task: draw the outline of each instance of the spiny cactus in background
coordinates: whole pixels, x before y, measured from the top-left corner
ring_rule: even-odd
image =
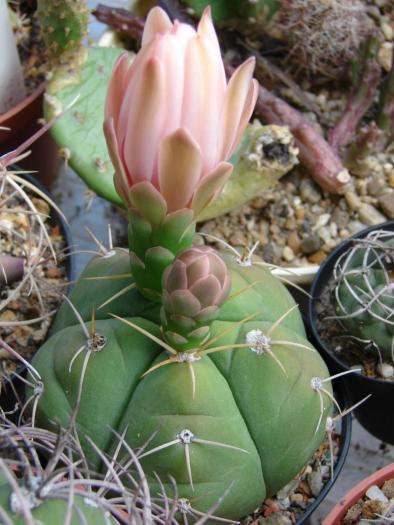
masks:
[[[85,0],[38,0],[37,5],[37,11],[43,39],[49,56],[53,65],[60,64],[64,64],[78,61],[83,49],[82,42],[86,35],[89,15]]]
[[[273,25],[280,36],[287,44],[293,60],[302,66],[304,70],[313,74],[317,73],[334,78],[345,73],[352,61],[356,59],[358,50],[361,44],[372,30],[373,24],[367,15],[365,3],[358,0],[281,0],[279,9]]]
[[[352,338],[367,349],[378,352],[381,358],[394,361],[394,287],[393,280],[394,258],[394,232],[382,229],[370,232],[365,238],[353,240],[350,247],[337,261],[334,270],[335,286],[333,292],[333,302],[336,312],[336,319],[345,327],[347,337]]]
[[[205,513],[216,504],[215,516],[233,520],[253,511],[266,496],[275,493],[298,473],[321,443],[332,415],[333,398],[328,370],[319,355],[307,341],[300,314],[289,292],[251,252],[243,256],[224,254],[223,258],[211,248],[193,246],[196,218],[218,196],[231,168],[225,160],[237,144],[252,112],[256,98],[252,61],[241,65],[226,86],[219,48],[208,10],[204,12],[197,33],[189,26],[171,22],[160,8],[154,8],[147,18],[141,54],[130,71],[125,56],[118,60],[108,94],[104,130],[115,170],[115,185],[129,212],[129,251],[109,248],[91,261],[60,310],[50,338],[32,360],[43,386],[35,397],[36,421],[45,427],[66,426],[73,417],[89,464],[95,469],[100,467],[93,443],[106,454],[119,450],[117,436],[122,435],[125,447],[136,449],[154,495],[159,495],[175,481],[182,504],[179,512]],[[167,107],[165,94],[180,89],[188,104],[182,109],[174,103],[183,99],[174,93],[174,102]],[[223,110],[219,115],[211,100],[223,100]],[[212,107],[213,122],[200,113],[208,107]],[[28,388],[28,398],[34,397],[34,389]],[[129,464],[119,455],[121,465]],[[194,74],[204,70],[205,77]]]
[[[178,525],[173,516],[178,504],[177,500],[164,492],[159,498],[152,502],[148,487],[144,481],[144,474],[138,459],[132,450],[124,449],[122,457],[135,467],[135,486],[128,489],[124,483],[127,477],[123,466],[119,461],[118,452],[125,445],[122,436],[117,437],[119,446],[111,458],[105,458],[100,450],[96,450],[97,456],[103,460],[104,472],[100,474],[88,469],[73,426],[53,432],[25,424],[17,426],[0,413],[0,522],[5,525],[60,525],[66,523],[70,525],[126,525],[132,523],[166,523]]]
[[[361,43],[371,31],[373,25],[366,12],[365,3],[358,0],[239,0],[230,2],[226,0],[183,0],[184,4],[190,7],[198,14],[208,5],[212,5],[215,21],[231,24],[237,18],[237,28],[259,37],[259,33],[265,33],[284,42],[290,54],[292,62],[296,63],[309,73],[318,73],[333,78],[344,74],[351,61],[356,58],[358,49]]]

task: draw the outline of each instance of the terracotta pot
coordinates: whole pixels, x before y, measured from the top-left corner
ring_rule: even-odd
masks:
[[[12,150],[21,143],[32,135],[36,130],[40,128],[39,119],[43,119],[43,100],[46,84],[42,83],[31,95],[4,114],[0,115],[0,127],[7,127],[11,130],[0,130],[0,156]],[[47,132],[31,146],[31,155],[18,163],[23,169],[35,171],[35,178],[37,179],[49,189],[57,174],[59,161],[58,148],[48,132]]]
[[[353,505],[363,496],[370,486],[375,485],[381,486],[386,480],[394,478],[394,463],[392,463],[387,466],[379,470],[363,480],[354,487],[338,502],[325,519],[322,525],[339,525],[349,509]]]

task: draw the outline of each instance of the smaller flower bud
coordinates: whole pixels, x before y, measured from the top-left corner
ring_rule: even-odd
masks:
[[[230,280],[225,263],[214,249],[206,246],[189,248],[180,253],[166,270],[163,276],[163,304],[161,312],[162,324],[166,340],[179,351],[196,348],[208,339],[210,331],[210,324],[218,315],[220,306],[227,298],[230,288]]]

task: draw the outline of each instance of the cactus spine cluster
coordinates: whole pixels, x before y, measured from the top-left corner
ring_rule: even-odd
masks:
[[[381,358],[394,360],[393,348],[394,328],[394,288],[393,279],[394,257],[394,232],[383,229],[372,230],[365,238],[353,240],[349,248],[338,260],[334,268],[334,274],[335,284],[333,292],[333,301],[335,308],[336,318],[346,330],[346,334],[360,345],[375,352],[377,350]]]
[[[48,53],[53,65],[67,63],[77,60],[83,49],[82,42],[86,35],[89,15],[85,0],[38,0],[37,5],[37,11],[40,23],[42,35]]]

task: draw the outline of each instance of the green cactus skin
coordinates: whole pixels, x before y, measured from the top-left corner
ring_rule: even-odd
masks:
[[[82,42],[86,35],[89,15],[85,0],[38,0],[37,5],[37,10],[43,39],[53,64],[65,63],[77,60],[82,50]]]
[[[92,258],[85,268],[69,296],[71,301],[85,322],[91,321],[93,311],[96,320],[108,318],[109,313],[129,317],[140,316],[152,321],[158,323],[160,306],[145,299],[139,292],[136,287],[129,289],[133,282],[130,270],[130,260],[128,250],[116,248],[108,251],[106,255],[99,255]],[[68,326],[76,325],[76,316],[68,303],[64,302],[59,309],[51,329],[51,335]],[[128,290],[102,308],[100,306],[117,294],[121,292],[127,288]]]
[[[89,504],[87,499],[79,495],[75,495],[72,514],[69,523],[71,525],[79,525],[83,522],[87,525],[115,525],[115,520],[110,516],[108,512],[96,506],[93,501]],[[55,498],[44,500],[36,507],[30,510],[35,524],[46,525],[64,524],[68,511],[68,502],[67,498]],[[31,522],[26,520],[23,514],[17,514],[12,511],[10,504],[13,489],[4,472],[0,472],[0,507],[3,513],[5,513],[13,525],[24,525]],[[7,474],[16,480],[13,473],[7,469]]]
[[[276,344],[275,340],[308,345],[298,309],[292,310],[272,332],[272,348],[281,366],[268,354],[259,354],[247,348],[230,349],[206,355],[191,363],[178,362],[159,367],[142,376],[168,357],[161,347],[133,327],[137,325],[160,338],[160,330],[157,324],[141,318],[129,317],[129,312],[136,312],[136,306],[128,301],[122,314],[131,325],[116,319],[95,320],[95,334],[105,337],[106,343],[100,351],[84,350],[75,358],[76,353],[87,343],[82,327],[75,324],[55,333],[34,357],[33,363],[43,379],[44,392],[38,403],[37,423],[49,427],[57,422],[66,426],[76,400],[83,366],[88,358],[76,425],[104,450],[110,452],[117,445],[110,427],[122,433],[127,427],[126,442],[135,449],[145,445],[146,456],[141,459],[153,491],[158,490],[155,471],[170,490],[169,474],[177,481],[179,496],[192,500],[194,508],[204,512],[230,488],[230,492],[214,514],[234,520],[252,511],[267,495],[271,495],[294,477],[321,443],[325,430],[325,418],[331,414],[331,400],[326,396],[322,396],[324,411],[320,413],[320,396],[312,389],[311,381],[313,377],[328,378],[328,372],[318,353],[289,344]],[[287,290],[265,268],[240,266],[233,257],[225,255],[232,283],[230,296],[220,309],[220,315],[211,325],[212,336],[217,338],[213,346],[243,343],[249,330],[260,330],[264,333],[295,304]],[[88,267],[87,272],[102,271],[107,275],[127,266],[128,254],[119,250],[116,265],[108,258],[95,259]],[[190,430],[195,437],[188,446],[191,476],[189,471],[185,444],[179,441],[184,430]],[[82,437],[82,444],[93,466],[98,468],[96,456]],[[74,290],[73,303],[78,308],[90,298]],[[149,454],[151,450],[170,442],[174,444]],[[63,325],[67,324],[68,317],[61,311],[59,315]],[[86,281],[81,280],[76,286],[87,290]],[[194,371],[195,389],[191,378],[190,365]],[[253,315],[253,319],[241,324],[242,319]],[[319,416],[323,418],[316,432]],[[324,384],[331,392],[329,383]],[[85,309],[84,318],[90,310]]]
[[[394,325],[392,317],[394,310],[394,287],[391,274],[394,258],[394,235],[386,231],[389,235],[387,239],[375,237],[378,244],[371,243],[372,248],[367,252],[368,243],[363,242],[359,244],[355,240],[349,251],[349,255],[344,265],[340,260],[341,267],[345,269],[345,273],[340,275],[336,294],[333,298],[337,313],[347,333],[365,341],[373,341],[378,347],[382,357],[389,360],[393,359],[392,349],[394,333]],[[377,256],[381,257],[380,261],[375,260]],[[360,304],[360,299],[363,299],[363,304]],[[336,303],[338,298],[341,303]],[[349,317],[342,318],[345,314]],[[382,246],[386,247],[384,252]],[[353,288],[353,293],[349,290]]]
[[[134,187],[132,192],[135,209],[130,211],[128,234],[130,250],[131,271],[141,293],[155,301],[160,301],[162,292],[162,276],[164,271],[179,252],[191,246],[195,232],[194,212],[190,209],[183,209],[167,214],[167,206],[165,201],[158,191],[151,186],[144,186],[139,188]]]

